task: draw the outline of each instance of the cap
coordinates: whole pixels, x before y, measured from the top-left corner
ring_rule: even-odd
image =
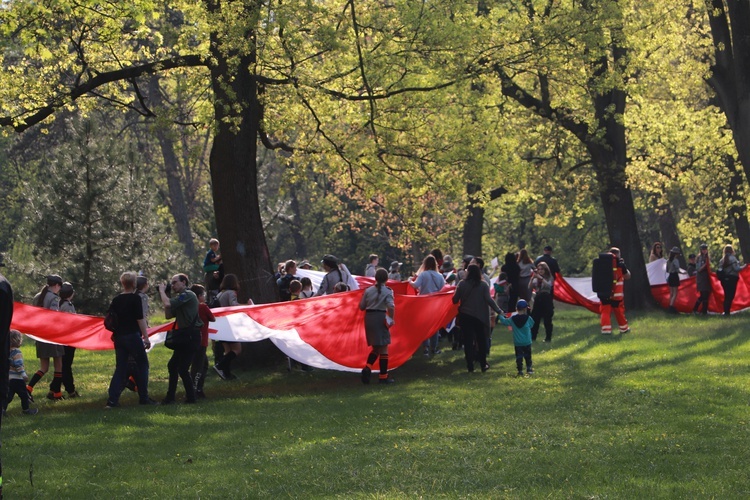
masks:
[[[330,266],[330,267],[334,267],[338,265],[338,258],[332,255],[328,254],[322,258],[321,263],[324,263]]]
[[[528,304],[526,300],[523,299],[519,299],[516,306],[517,309],[524,309],[528,308]]]
[[[680,249],[676,246],[674,246],[670,251],[670,253],[673,253],[680,254]]]
[[[49,275],[45,278],[47,279],[47,284],[51,286],[54,285],[60,285],[64,284],[62,278],[58,275]]]
[[[393,261],[392,263],[391,261],[390,269],[399,269],[397,268],[403,264],[397,261]]]
[[[700,245],[700,249],[707,249],[708,247],[709,246],[705,243],[701,243]]]

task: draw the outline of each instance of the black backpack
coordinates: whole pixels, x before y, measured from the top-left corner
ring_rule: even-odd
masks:
[[[614,256],[610,253],[600,253],[598,257],[592,261],[592,291],[596,293],[599,298],[607,299],[611,296],[614,277],[613,269],[614,261]]]

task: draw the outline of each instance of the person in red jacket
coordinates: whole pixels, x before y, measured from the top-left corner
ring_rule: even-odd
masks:
[[[626,333],[630,331],[625,315],[624,300],[624,280],[630,279],[631,275],[620,255],[620,251],[617,247],[613,247],[608,251],[612,256],[612,267],[613,271],[612,290],[609,298],[600,298],[601,303],[600,314],[601,334],[608,335],[612,334],[611,316],[613,312],[618,324],[620,333]]]

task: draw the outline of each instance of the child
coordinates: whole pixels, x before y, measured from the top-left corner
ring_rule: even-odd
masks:
[[[501,272],[497,280],[493,286],[495,293],[495,300],[497,304],[502,310],[507,311],[509,304],[509,284],[507,279],[507,275],[505,272]]]
[[[26,385],[28,376],[25,370],[23,355],[20,349],[23,338],[21,333],[17,330],[10,330],[9,335],[10,346],[9,359],[9,375],[8,392],[3,413],[7,410],[7,406],[12,400],[14,395],[18,395],[21,400],[22,412],[27,415],[34,415],[38,413],[38,408],[30,408],[29,403],[29,394]]]
[[[220,241],[212,237],[209,241],[209,250],[204,258],[203,269],[205,273],[204,280],[205,286],[208,291],[209,298],[212,299],[218,293],[220,284],[223,278],[223,263],[220,251]],[[210,303],[211,300],[206,301]]]
[[[312,287],[312,283],[309,277],[302,277],[300,281],[302,288],[299,297],[300,299],[309,298],[314,296],[314,291]]]
[[[302,290],[302,286],[301,282],[295,279],[290,282],[289,285],[290,301],[301,299],[300,294]]]
[[[62,383],[67,393],[67,398],[75,398],[80,396],[75,387],[74,377],[72,371],[72,366],[74,359],[76,348],[71,346],[64,346],[64,355],[62,361]],[[59,293],[60,300],[59,309],[62,312],[66,312],[76,314],[75,308],[72,302],[75,292],[72,284],[68,282],[64,282]]]
[[[528,303],[523,298],[517,301],[517,313],[507,319],[504,315],[499,315],[498,318],[503,325],[510,326],[513,332],[513,336],[516,356],[516,363],[518,372],[517,376],[523,376],[523,362],[525,358],[527,368],[526,373],[531,374],[535,373],[532,367],[531,332],[531,328],[534,324],[534,320],[528,315]]]
[[[393,261],[390,266],[390,270],[388,274],[388,280],[401,281],[402,279],[401,275],[400,270],[401,263],[397,261]]]
[[[205,378],[208,370],[208,359],[206,354],[208,343],[208,323],[216,321],[215,317],[206,303],[206,297],[205,288],[199,284],[195,284],[191,287],[191,291],[197,296],[199,304],[198,314],[203,324],[201,328],[201,341],[199,349],[196,352],[190,367],[190,375],[194,385],[196,397],[202,399],[206,397],[203,390]]]

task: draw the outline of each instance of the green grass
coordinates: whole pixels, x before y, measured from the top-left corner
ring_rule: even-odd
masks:
[[[15,399],[3,424],[4,487],[7,498],[469,498],[747,498],[750,493],[748,437],[748,392],[750,315],[702,318],[653,314],[629,317],[633,333],[604,337],[598,334],[598,317],[584,310],[558,307],[554,345],[534,344],[534,377],[516,378],[511,335],[506,329],[496,328],[488,373],[466,373],[462,353],[447,350],[430,361],[418,355],[392,375],[398,382],[388,387],[361,385],[357,374],[320,371],[287,373],[285,367],[239,372],[239,381],[223,382],[211,375],[205,388],[209,399],[194,406],[140,407],[131,393],[123,394],[121,409],[103,410],[114,354],[79,351],[74,367],[82,398],[54,403],[38,398],[39,415],[23,416]],[[151,355],[151,394],[160,400],[166,389],[166,364],[170,351],[158,347]],[[37,369],[32,346],[24,346],[29,372]],[[43,395],[48,378],[39,384]]]

